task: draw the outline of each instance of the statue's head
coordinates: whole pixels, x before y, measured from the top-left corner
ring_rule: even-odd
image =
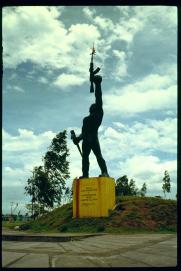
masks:
[[[96,104],[92,104],[89,109],[90,114],[94,114],[97,110],[97,108]]]

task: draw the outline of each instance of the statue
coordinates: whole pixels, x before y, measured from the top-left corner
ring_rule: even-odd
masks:
[[[79,151],[82,156],[82,176],[78,179],[83,178],[89,178],[89,155],[92,150],[96,157],[99,166],[101,170],[101,175],[98,177],[109,177],[107,169],[106,163],[101,153],[101,151],[98,136],[98,129],[102,122],[104,112],[103,111],[102,92],[101,87],[102,77],[99,75],[94,75],[99,72],[100,68],[97,68],[94,72],[93,65],[93,55],[96,53],[93,45],[90,67],[90,81],[91,83],[90,92],[94,92],[94,88],[93,83],[95,84],[95,103],[90,106],[89,111],[89,115],[83,119],[82,133],[77,137],[72,129],[71,133],[71,137],[74,143],[78,147]],[[82,139],[82,154],[78,144]]]

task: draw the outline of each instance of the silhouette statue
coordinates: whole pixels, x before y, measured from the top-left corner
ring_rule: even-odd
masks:
[[[86,117],[83,120],[82,132],[77,138],[76,135],[73,139],[74,144],[78,145],[78,144],[82,139],[82,173],[83,175],[79,178],[88,178],[89,176],[89,155],[91,151],[92,150],[96,157],[99,166],[101,170],[101,175],[98,176],[103,177],[109,177],[106,164],[105,161],[102,156],[99,142],[98,137],[98,129],[101,124],[103,117],[104,112],[103,111],[102,93],[101,86],[102,78],[100,75],[96,75],[93,77],[93,81],[95,85],[95,103],[90,106],[89,110],[90,114]]]

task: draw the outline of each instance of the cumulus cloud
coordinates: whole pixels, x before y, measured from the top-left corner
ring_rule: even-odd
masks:
[[[177,21],[176,19],[177,15],[177,7],[169,6],[142,6],[135,8],[135,15],[140,19],[144,21],[144,23],[149,22],[156,25],[156,21],[159,20],[162,27],[163,26],[167,27],[169,26],[171,28],[176,27]],[[159,30],[158,28],[157,26],[157,30]],[[154,16],[154,20],[153,18]]]
[[[148,120],[144,123],[140,122],[134,122],[133,124],[127,125],[119,122],[115,122],[113,127],[106,127],[101,134],[101,144],[103,145],[104,151],[108,159],[124,159],[129,156],[136,154],[144,153],[151,154],[160,151],[164,153],[176,154],[177,150],[177,122],[176,118],[169,118],[164,120]]]
[[[156,27],[157,31],[161,32],[162,27],[163,27],[168,28],[166,27],[172,28],[176,26],[177,22],[176,18],[177,16],[177,8],[172,6],[138,6],[134,7],[130,6],[131,7],[120,6],[114,7],[120,12],[121,18],[120,20],[123,20],[127,18],[130,18],[131,15],[133,15],[135,19],[142,23],[143,26],[147,24],[149,24]],[[157,23],[159,21],[161,26],[159,29]],[[133,27],[136,28],[136,26]]]
[[[66,33],[63,24],[59,21],[57,19],[60,13],[56,8],[50,8],[41,6],[43,7],[20,7],[12,8],[7,7],[3,9],[3,43],[4,63],[5,67],[10,67],[14,68],[18,65],[29,60],[37,63],[41,65],[49,61],[51,63],[57,55],[57,50],[60,49],[59,43],[57,43],[57,39],[64,40]]]
[[[17,85],[9,85],[9,83],[6,87],[6,90],[8,90],[20,93],[24,93],[25,92],[23,88]]]
[[[45,132],[39,135],[35,135],[33,131],[30,131],[26,129],[18,129],[19,135],[15,136],[12,136],[5,131],[3,130],[2,136],[3,146],[3,151],[18,152],[20,152],[25,151],[23,152],[37,150],[47,145],[47,142],[51,140],[55,135],[56,134],[50,131]]]
[[[89,48],[95,40],[98,48],[97,52],[98,60],[97,58],[98,65],[103,65],[110,56],[110,51],[114,42],[118,41],[122,41],[126,42],[128,52],[122,53],[121,49],[116,49],[118,53],[113,52],[119,57],[119,61],[112,72],[114,79],[120,81],[120,77],[127,76],[128,61],[131,56],[131,46],[137,33],[145,29],[145,31],[169,29],[176,26],[176,8],[172,7],[114,7],[119,10],[121,15],[116,22],[107,17],[105,17],[101,14],[97,14],[96,9],[91,7],[84,7],[82,10],[90,24],[84,23],[73,24],[68,28],[63,24],[61,14],[65,7],[49,7],[20,7],[10,8],[8,7],[3,9],[3,49],[4,67],[16,68],[20,64],[30,61],[44,67],[52,69],[58,69],[65,68],[68,75],[73,73],[77,76],[84,76],[87,71],[87,63],[89,63]],[[104,73],[110,73],[108,68],[104,66]],[[158,21],[163,25],[158,28]]]
[[[10,185],[14,186],[25,185],[27,178],[30,177],[32,171],[34,166],[42,165],[42,158],[51,142],[52,138],[56,135],[52,131],[48,131],[35,136],[34,132],[26,129],[18,129],[19,134],[17,136],[13,136],[4,130],[2,134],[3,146],[3,186],[10,186]]]
[[[47,78],[42,76],[42,77],[39,78],[38,81],[39,82],[43,84],[47,84],[48,82]]]
[[[148,111],[159,110],[168,109],[172,108],[175,109],[176,107],[177,98],[176,91],[176,86],[175,86],[165,90],[156,91],[152,90],[148,91],[145,93],[134,92],[126,93],[122,95],[105,95],[105,109],[112,113],[116,113],[131,114],[139,113]]]
[[[110,39],[112,40],[110,41],[121,40],[127,42],[128,48],[133,41],[135,34],[142,29],[143,25],[142,21],[136,18],[130,18],[128,19],[120,20],[120,23],[115,25],[114,29],[113,34]]]
[[[29,172],[23,168],[17,168],[6,166],[8,167],[4,167],[2,171],[3,183],[3,187],[12,186],[22,186],[25,180],[26,178],[27,180],[29,176],[30,178],[30,172]]]
[[[121,78],[126,76],[127,74],[127,66],[126,59],[127,61],[126,53],[124,51],[114,50],[113,49],[113,53],[116,57],[118,61],[117,62],[115,69],[114,74],[117,80],[121,80]]]
[[[19,64],[30,61],[44,67],[49,67],[52,69],[61,68],[65,68],[69,70],[73,69],[74,72],[85,72],[85,60],[89,61],[89,45],[91,46],[94,40],[96,40],[101,36],[95,26],[86,24],[79,24],[71,25],[69,29],[66,29],[59,17],[61,18],[60,10],[55,7],[51,8],[47,7],[22,7],[10,8],[4,8],[3,17],[3,48],[4,66],[8,68],[16,68]]]
[[[102,30],[105,32],[112,31],[114,29],[114,25],[111,19],[109,18],[104,17],[99,15],[96,15],[96,11],[95,9],[91,7],[92,8],[88,7],[84,7],[86,8],[83,8],[83,12],[87,18],[91,21],[91,23],[96,25],[97,26]]]
[[[131,84],[127,84],[121,89],[113,89],[110,94],[104,94],[105,108],[111,113],[121,113],[126,115],[128,114],[132,115],[132,114],[144,112],[154,110],[162,110],[164,109],[171,110],[169,109],[176,110],[177,104],[177,87],[176,83],[175,74],[171,74],[162,75],[156,74],[151,74]]]
[[[83,7],[83,12],[86,16],[87,17],[92,20],[94,15],[96,14],[96,10],[93,8],[85,7],[84,9]]]
[[[86,80],[85,78],[80,77],[73,74],[66,74],[64,73],[62,74],[58,77],[54,83],[54,85],[56,85],[58,87],[62,88],[66,88],[72,86],[79,86],[83,84]]]

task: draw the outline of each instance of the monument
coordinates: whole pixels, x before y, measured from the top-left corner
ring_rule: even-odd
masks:
[[[90,70],[90,92],[93,93],[95,92],[95,103],[90,106],[89,111],[89,115],[83,119],[82,132],[78,137],[72,129],[71,134],[71,138],[78,149],[82,157],[82,176],[81,176],[73,181],[73,217],[100,217],[109,215],[109,210],[114,208],[115,202],[115,183],[114,179],[109,177],[107,168],[106,163],[102,155],[98,137],[98,130],[102,122],[104,111],[103,113],[102,90],[101,85],[102,81],[102,77],[99,75],[95,75],[100,71],[100,67],[94,70],[93,59],[95,52],[94,46],[93,46],[91,55]],[[89,177],[89,155],[92,150],[96,158],[101,171],[100,177]],[[79,143],[82,139],[82,151],[81,151]],[[93,89],[95,84],[95,90]]]

